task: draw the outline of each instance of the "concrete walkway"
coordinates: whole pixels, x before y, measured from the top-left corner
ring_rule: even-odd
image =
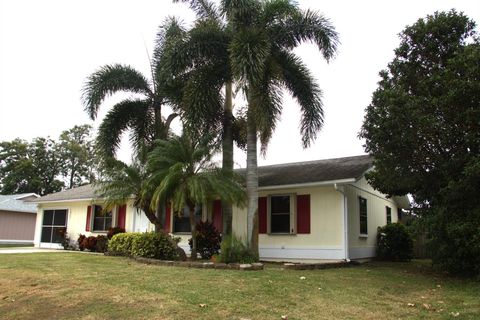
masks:
[[[7,248],[0,248],[0,254],[8,254],[29,253],[34,253],[53,252],[67,252],[69,251],[58,249],[49,249],[43,248],[23,247],[9,247]]]

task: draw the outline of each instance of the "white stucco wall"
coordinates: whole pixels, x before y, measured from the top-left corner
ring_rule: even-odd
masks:
[[[355,183],[345,186],[345,189],[347,197],[348,219],[349,255],[350,259],[370,258],[375,256],[376,237],[377,233],[377,227],[386,225],[387,221],[386,214],[386,206],[391,208],[392,223],[398,221],[397,210],[397,205],[392,199],[388,199],[386,196],[372,188],[363,177]],[[367,210],[368,236],[364,237],[360,235],[360,230],[359,197],[367,199]]]
[[[106,232],[90,232],[86,231],[87,207],[93,204],[97,204],[101,205],[102,203],[98,201],[97,202],[87,201],[75,201],[67,202],[43,203],[39,203],[37,211],[37,218],[35,231],[34,244],[38,248],[40,245],[41,234],[43,218],[43,211],[51,209],[64,209],[68,210],[67,219],[67,235],[75,242],[79,235],[83,234],[87,236],[93,235],[106,234]],[[131,203],[127,203],[126,220],[125,226],[127,232],[133,232],[133,208]],[[115,208],[114,212],[112,225],[116,225],[117,217]],[[61,247],[58,245],[54,244],[50,247]]]

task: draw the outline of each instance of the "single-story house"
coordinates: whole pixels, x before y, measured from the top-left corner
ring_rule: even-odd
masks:
[[[375,248],[377,228],[391,222],[396,222],[402,209],[408,208],[410,204],[407,196],[390,198],[372,188],[365,178],[365,173],[372,168],[372,157],[366,155],[350,157],[258,167],[259,181],[259,241],[260,259],[265,260],[298,261],[343,260],[370,258],[375,256]],[[94,187],[88,185],[41,197],[35,201],[38,205],[37,226],[34,245],[44,247],[58,247],[58,240],[54,234],[60,228],[64,228],[73,240],[80,234],[92,235],[103,234],[110,226],[120,226],[125,228],[127,232],[153,230],[153,226],[149,222],[142,211],[135,209],[130,202],[113,210],[109,214],[102,213],[102,199],[96,197]],[[165,231],[182,238],[180,245],[188,252],[188,241],[190,230],[187,216],[173,215],[168,209],[165,224]],[[195,213],[199,219],[209,219],[221,230],[222,216],[220,200],[198,207]],[[233,207],[233,231],[237,236],[245,238],[247,230],[246,208]]]
[[[39,198],[39,196],[34,193],[23,193],[25,194],[4,195],[0,195],[0,244],[33,244],[37,211],[37,205],[27,201]]]

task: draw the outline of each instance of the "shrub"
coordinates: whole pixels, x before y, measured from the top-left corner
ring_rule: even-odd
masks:
[[[107,237],[109,240],[112,239],[113,236],[120,233],[124,233],[126,232],[124,228],[118,227],[112,227],[114,228],[109,228],[107,233]]]
[[[197,251],[203,259],[210,259],[214,255],[219,253],[220,246],[221,240],[220,232],[216,229],[212,222],[206,221],[201,221],[197,223],[196,228]],[[192,248],[192,239],[189,239],[190,250]]]
[[[389,261],[410,261],[413,257],[413,241],[405,226],[399,223],[391,223],[377,229],[377,259]]]
[[[96,238],[95,251],[98,252],[104,253],[107,252],[108,245],[108,241],[109,241],[107,237],[103,235],[98,235]]]
[[[250,251],[242,241],[237,236],[231,235],[233,236],[225,236],[221,244],[220,256],[219,257],[220,261],[226,263],[250,263],[258,261],[258,257],[252,253]]]
[[[128,256],[132,256],[132,246],[134,238],[140,237],[142,233],[120,233],[113,236],[110,240],[108,246],[108,252],[113,255]]]
[[[97,237],[93,236],[88,236],[90,237],[85,237],[82,242],[84,249],[91,251],[95,251],[97,239]]]
[[[77,240],[78,246],[80,250],[81,251],[85,250],[84,243],[84,239],[86,239],[86,236],[82,234],[80,234]]]
[[[177,245],[173,238],[169,235],[165,233],[161,232],[148,232],[144,233],[141,233],[139,237],[134,237],[131,248],[131,255],[136,256],[147,258],[159,259],[164,260],[174,260],[178,259]]]

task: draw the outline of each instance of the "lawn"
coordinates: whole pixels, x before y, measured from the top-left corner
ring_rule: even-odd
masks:
[[[283,316],[295,319],[480,319],[480,283],[471,281],[449,278],[432,273],[426,261],[393,264],[376,262],[348,268],[306,271],[283,270],[276,266],[268,266],[266,270],[245,272],[228,270],[192,269],[146,265],[124,258],[76,253],[37,253],[33,254],[0,254],[0,319],[7,319],[279,319]]]

